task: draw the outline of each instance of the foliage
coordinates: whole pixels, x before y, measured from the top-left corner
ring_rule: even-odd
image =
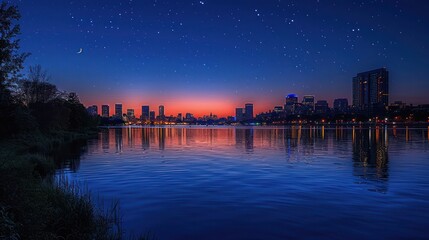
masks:
[[[16,6],[9,6],[7,3],[3,2],[0,5],[0,90],[3,91],[12,85],[18,79],[20,71],[23,67],[23,63],[25,59],[29,54],[27,53],[18,53],[19,47],[19,39],[17,39],[17,35],[19,35],[20,31],[20,26],[16,22],[20,19],[20,15],[18,10]],[[3,92],[0,93],[4,94]]]

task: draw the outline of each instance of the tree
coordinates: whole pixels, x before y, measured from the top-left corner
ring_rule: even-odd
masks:
[[[27,53],[19,53],[20,41],[17,37],[20,32],[20,26],[16,23],[20,18],[19,12],[16,6],[10,6],[5,2],[0,3],[0,95],[1,93],[0,101],[5,101],[10,99],[10,89],[20,76],[20,72],[23,68],[23,62],[29,54]]]
[[[20,32],[20,28],[17,22],[21,16],[16,6],[10,6],[3,1],[0,5],[0,114],[0,139],[20,132],[25,132],[29,128],[31,124],[24,124],[18,127],[17,124],[20,120],[27,119],[31,122],[31,117],[25,109],[15,103],[11,93],[11,88],[14,87],[17,80],[20,76],[20,71],[22,70],[24,61],[29,54],[25,53],[19,53],[19,40],[17,37]]]
[[[41,65],[31,66],[27,79],[19,81],[19,90],[18,95],[23,104],[29,107],[33,104],[38,103],[46,103],[52,100],[59,98],[61,94],[59,92],[56,86],[48,82],[50,78],[45,70],[42,70]]]

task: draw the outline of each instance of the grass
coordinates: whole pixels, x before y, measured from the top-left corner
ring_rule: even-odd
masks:
[[[11,140],[0,142],[0,239],[115,239],[122,239],[124,234],[121,225],[118,202],[114,203],[108,210],[104,210],[96,208],[90,193],[87,189],[80,189],[77,184],[70,183],[66,178],[52,178],[55,168],[53,152],[65,143],[87,136],[81,133],[55,132],[48,134],[36,134],[19,136]],[[138,240],[146,237],[139,237]]]

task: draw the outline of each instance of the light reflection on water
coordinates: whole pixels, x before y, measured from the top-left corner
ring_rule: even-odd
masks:
[[[129,232],[137,233],[155,232],[160,239],[323,239],[424,238],[428,235],[429,197],[429,134],[427,129],[372,127],[374,128],[312,127],[267,128],[193,127],[137,128],[128,127],[122,128],[101,129],[98,139],[89,141],[80,159],[70,160],[62,164],[58,172],[83,182],[94,192],[106,199],[120,199],[125,229]]]

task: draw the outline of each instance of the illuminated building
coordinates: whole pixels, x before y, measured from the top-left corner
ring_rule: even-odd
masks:
[[[385,110],[389,103],[389,84],[388,71],[384,68],[378,69],[366,72],[358,73],[356,77],[353,78],[353,107],[358,109],[371,115],[377,112],[379,113]]]
[[[294,114],[295,112],[295,108],[298,102],[298,96],[295,94],[290,94],[286,96],[285,105],[284,110],[285,108],[286,113],[290,114]]]
[[[313,113],[315,106],[315,97],[310,95],[307,95],[303,97],[302,104],[302,110],[304,113],[309,114]]]
[[[283,112],[283,107],[281,106],[275,106],[273,111],[277,113],[279,113]]]

